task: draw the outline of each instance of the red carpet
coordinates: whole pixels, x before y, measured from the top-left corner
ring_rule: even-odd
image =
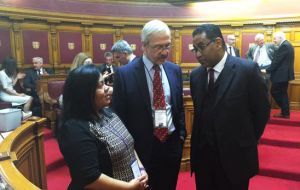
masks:
[[[251,179],[249,187],[249,190],[300,190],[300,111],[297,112],[291,112],[291,119],[280,119],[271,117],[260,142],[259,148],[260,174]],[[47,171],[47,181],[49,190],[65,190],[67,187],[70,181],[69,173],[58,147],[56,140],[53,137],[49,129],[45,129],[45,155]],[[190,172],[181,172],[178,179],[177,190],[196,190],[195,185],[194,178],[190,177]],[[279,112],[279,110],[273,110],[272,115]]]

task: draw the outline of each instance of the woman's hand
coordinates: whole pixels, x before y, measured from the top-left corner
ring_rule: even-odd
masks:
[[[107,71],[105,71],[102,75],[103,78],[105,79],[109,77],[115,73],[110,73]]]
[[[18,79],[22,79],[27,75],[24,73],[18,73],[16,78]]]
[[[144,190],[148,188],[147,182],[146,184],[145,181],[148,181],[148,176],[144,174],[143,175],[137,178],[132,180],[129,182],[130,188],[130,190]]]

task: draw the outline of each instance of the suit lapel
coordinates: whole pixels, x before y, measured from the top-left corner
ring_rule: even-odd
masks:
[[[176,93],[175,95],[176,89],[175,91],[176,87],[175,85],[177,80],[172,72],[172,69],[169,69],[169,65],[167,63],[163,64],[163,67],[167,77],[170,88],[171,98],[171,104],[173,109],[176,110],[175,108],[176,104],[175,105],[176,99]]]
[[[198,105],[200,105],[201,104],[204,97],[207,91],[208,83],[207,79],[208,79],[207,71],[206,68],[202,67],[196,80],[196,81],[200,81],[199,82],[195,84],[199,85],[199,87],[195,87],[193,88],[197,90],[197,92],[195,93],[197,96],[196,102],[197,101],[198,101]]]
[[[134,72],[136,83],[137,81],[137,88],[138,86],[140,93],[141,91],[142,98],[144,102],[146,108],[149,113],[149,114],[152,118],[151,103],[150,98],[147,81],[145,74],[144,64],[141,58],[136,64],[135,67],[135,72]]]
[[[220,75],[217,80],[218,80],[218,84],[219,86],[216,98],[215,103],[213,107],[214,108],[215,108],[225,94],[235,74],[234,65],[234,64],[232,61],[232,57],[230,56],[229,55],[226,61],[225,65]]]

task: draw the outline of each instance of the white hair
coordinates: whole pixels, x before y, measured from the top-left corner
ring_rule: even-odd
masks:
[[[228,36],[227,34],[227,39],[228,41],[230,37],[231,38],[235,39],[235,35],[231,34],[230,34]]]
[[[144,25],[141,35],[141,40],[144,45],[149,43],[149,36],[150,36],[154,33],[163,33],[161,32],[167,33],[170,37],[171,35],[171,33],[169,27],[163,22],[159,20],[155,19],[148,22]]]
[[[33,57],[32,60],[34,62],[43,63],[43,58],[39,57]]]
[[[256,41],[263,39],[264,39],[264,34],[260,33],[258,33],[257,35],[256,33],[255,40]]]
[[[274,33],[274,37],[277,37],[281,39],[281,42],[285,40],[286,40],[285,33],[281,31],[276,32]]]

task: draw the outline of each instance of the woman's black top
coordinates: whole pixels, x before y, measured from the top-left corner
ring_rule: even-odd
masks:
[[[69,168],[70,174],[72,179],[68,189],[82,189],[87,185],[99,178],[102,173],[116,179],[124,181],[131,181],[134,177],[131,165],[136,159],[134,152],[134,142],[132,137],[127,130],[124,125],[116,114],[108,111],[103,111],[103,112],[100,122],[93,123],[88,121],[73,119],[71,119],[65,122],[59,132],[58,140],[60,149]]]

